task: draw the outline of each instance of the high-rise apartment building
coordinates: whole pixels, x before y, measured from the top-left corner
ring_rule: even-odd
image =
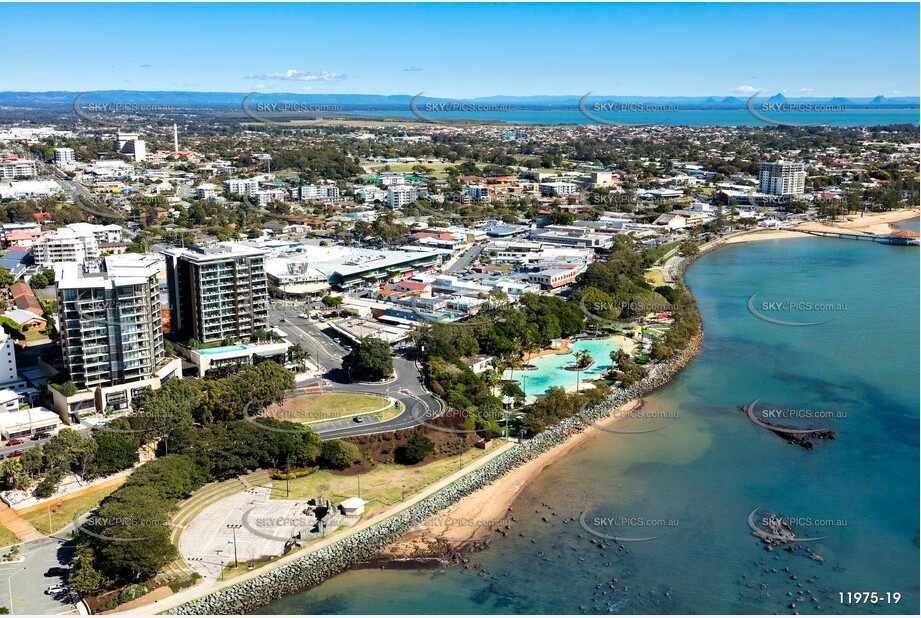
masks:
[[[805,191],[806,172],[802,162],[779,161],[762,163],[759,181],[759,188],[761,193],[772,195],[802,195]]]
[[[127,254],[106,257],[99,272],[91,272],[83,265],[74,263],[56,264],[56,275],[61,341],[65,363],[70,373],[70,379],[81,389],[122,384],[149,379],[165,356],[158,279],[160,261],[154,256]]]
[[[170,298],[170,331],[183,339],[195,339],[201,342],[218,341],[225,338],[239,339],[252,336],[253,331],[267,327],[268,295],[264,262],[267,251],[236,243],[220,243],[209,248],[174,248],[165,250],[168,286]]]

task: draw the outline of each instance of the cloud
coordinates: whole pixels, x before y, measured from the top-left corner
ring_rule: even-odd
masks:
[[[741,94],[752,94],[763,89],[747,85],[743,85],[730,90],[730,92]]]
[[[150,68],[151,65],[147,64],[142,64],[141,63],[140,68]]]
[[[797,91],[800,93],[807,94],[813,93],[815,89],[809,88],[801,88]]]
[[[244,79],[265,80],[297,81],[310,82],[337,82],[347,78],[347,76],[342,74],[327,71],[307,72],[294,69],[290,69],[279,73],[249,74]]]
[[[423,69],[415,66],[409,66],[411,67],[404,68],[403,71],[406,72],[419,72],[423,71]]]
[[[899,90],[891,90],[891,94],[894,95],[901,95],[903,91]]]

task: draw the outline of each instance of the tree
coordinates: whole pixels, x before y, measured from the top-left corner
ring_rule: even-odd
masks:
[[[111,431],[102,430],[95,433],[94,438],[97,445],[97,453],[93,463],[95,475],[104,476],[132,467],[139,460],[138,445],[132,437],[133,434],[118,433]],[[131,426],[126,419],[116,419],[106,425],[106,429],[126,430],[130,431]]]
[[[302,347],[300,343],[295,343],[295,344],[290,351],[292,363],[298,368],[302,368],[306,366],[306,362],[311,359],[311,354]]]
[[[111,580],[95,567],[93,553],[92,549],[88,549],[81,553],[77,567],[75,572],[68,582],[71,588],[83,596],[88,596],[98,591],[111,585]]]
[[[62,384],[58,385],[51,384],[55,388],[66,398],[76,394],[78,390],[75,384],[71,381],[68,381]]]
[[[593,361],[592,357],[588,351],[583,349],[576,352],[575,356],[576,362],[577,367],[584,369],[591,365]]]
[[[321,302],[326,306],[330,308],[336,307],[340,306],[343,302],[342,297],[336,297],[329,295],[327,295],[322,298]]]
[[[321,459],[325,466],[329,468],[341,470],[346,468],[360,460],[360,453],[358,447],[351,443],[340,440],[330,440],[323,443],[321,449]]]
[[[427,437],[421,434],[416,434],[410,438],[403,453],[403,458],[406,463],[413,464],[423,461],[428,456],[434,454],[435,450],[435,443]]]
[[[357,344],[343,359],[343,368],[351,374],[352,378],[361,381],[379,381],[390,377],[393,373],[393,364],[389,344],[381,339],[370,337],[364,337]]]
[[[192,413],[198,406],[202,398],[202,393],[196,384],[187,380],[169,380],[160,389],[144,391],[138,399],[138,403],[135,415],[141,419],[141,423],[152,430],[164,441],[164,452],[168,454],[169,438],[170,434],[182,425],[192,424]]]
[[[0,287],[7,288],[15,282],[15,278],[7,268],[0,266]]]

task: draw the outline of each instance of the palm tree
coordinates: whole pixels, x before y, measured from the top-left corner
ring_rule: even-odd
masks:
[[[501,383],[501,374],[497,372],[495,368],[491,369],[487,369],[483,374],[483,379],[487,386],[489,387],[491,395],[495,396],[495,387]]]
[[[593,360],[588,350],[583,349],[575,353],[576,362],[577,366],[581,368],[585,368],[589,366],[593,361]]]
[[[298,342],[291,349],[291,358],[296,368],[303,368],[308,360],[311,358],[311,354],[305,350],[303,348]]]

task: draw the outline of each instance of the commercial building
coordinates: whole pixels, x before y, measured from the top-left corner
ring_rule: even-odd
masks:
[[[113,150],[118,153],[132,156],[135,161],[141,162],[146,159],[146,146],[144,141],[139,139],[139,133],[130,133],[118,131],[113,142]]]
[[[247,245],[234,243],[220,243],[207,248],[174,248],[165,250],[170,306],[170,331],[185,339],[194,339],[204,343],[228,338],[237,339],[250,337],[255,329],[263,329],[267,326],[268,299],[265,260],[268,251]]]
[[[274,284],[286,294],[315,294],[333,287],[343,291],[353,291],[375,287],[389,281],[394,281],[432,270],[440,261],[443,255],[441,251],[425,249],[410,251],[373,250],[340,246],[321,247],[303,244],[296,248],[282,251],[267,260],[266,265],[267,274]]]
[[[16,181],[0,184],[0,199],[24,199],[55,194],[59,192],[61,188],[59,184],[52,180],[34,180],[30,181]]]
[[[61,147],[63,148],[54,148],[54,163],[59,166],[75,162],[75,151],[71,148]]]
[[[198,187],[197,196],[199,200],[213,200],[217,197],[216,186],[210,183],[203,183]]]
[[[779,161],[762,163],[759,179],[759,188],[761,193],[772,195],[802,195],[805,191],[806,172],[802,162]]]
[[[36,165],[33,160],[23,159],[15,159],[10,161],[0,162],[0,178],[7,179],[12,179],[18,177],[34,177],[36,174]]]

